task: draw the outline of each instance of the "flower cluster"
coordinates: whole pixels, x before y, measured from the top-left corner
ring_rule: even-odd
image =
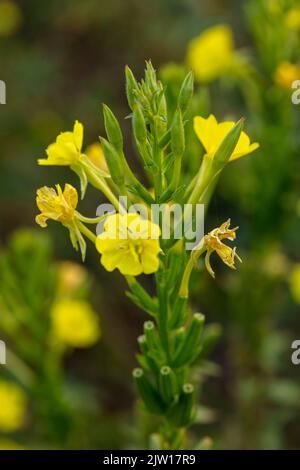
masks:
[[[204,316],[196,313],[190,319],[186,303],[190,276],[198,259],[204,254],[207,271],[214,277],[209,257],[215,252],[228,267],[234,269],[236,259],[241,260],[234,249],[224,243],[225,239],[235,241],[237,228],[230,228],[230,220],[206,234],[191,253],[185,247],[185,234],[175,238],[176,227],[171,231],[168,240],[163,237],[163,223],[161,219],[154,223],[151,219],[152,203],[162,208],[162,218],[166,215],[172,220],[172,208],[175,202],[183,209],[180,223],[192,225],[199,202],[207,207],[220,174],[229,161],[236,160],[258,149],[258,143],[252,143],[244,130],[244,120],[219,122],[212,114],[208,117],[198,116],[188,119],[193,92],[193,74],[188,72],[182,83],[174,113],[170,112],[163,84],[158,80],[151,62],[146,64],[145,79],[138,82],[130,69],[126,67],[126,88],[135,145],[153,190],[148,190],[136,177],[126,160],[122,131],[115,115],[107,106],[102,107],[107,138],[101,137],[100,144],[91,144],[83,154],[83,125],[76,121],[72,132],[63,132],[47,149],[47,160],[38,160],[41,165],[68,165],[80,178],[82,198],[89,183],[99,190],[113,207],[113,211],[109,211],[98,217],[86,217],[77,210],[78,198],[76,189],[67,183],[63,191],[58,184],[55,189],[45,187],[38,190],[37,204],[41,212],[35,220],[44,228],[48,219],[59,222],[68,229],[73,246],[81,249],[84,258],[86,247],[85,237],[89,239],[100,254],[100,262],[107,271],[118,270],[125,277],[129,287],[128,295],[134,303],[151,315],[154,321],[145,322],[144,333],[139,339],[140,353],[137,358],[140,366],[134,370],[133,375],[140,397],[148,411],[165,418],[161,430],[163,447],[172,447],[182,436],[179,430],[189,425],[194,419],[194,386],[188,381],[190,365],[202,352]],[[92,345],[100,335],[99,326],[91,309],[84,304],[63,299],[60,303],[53,306],[51,315],[55,337],[60,341],[71,346]],[[221,69],[229,67],[233,58],[233,40],[227,27],[219,27],[206,33],[190,45],[189,59],[199,81],[208,81],[221,73]],[[193,130],[206,151],[199,167],[186,186],[181,182],[186,179],[183,161],[186,154],[186,130],[193,121]],[[136,278],[142,274],[155,274],[156,296],[151,296]],[[193,62],[196,54],[205,62],[205,54],[210,56],[211,67],[197,68]],[[97,235],[86,226],[90,224],[98,224],[103,228]],[[137,208],[142,205],[146,210],[142,211]],[[190,211],[184,210],[186,203]]]

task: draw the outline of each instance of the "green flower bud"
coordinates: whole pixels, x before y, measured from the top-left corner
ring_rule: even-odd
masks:
[[[148,348],[154,350],[159,348],[157,331],[156,330],[155,325],[153,321],[146,321],[144,324],[144,335],[145,335]]]
[[[244,126],[244,120],[242,117],[228,133],[223,140],[219,146],[214,156],[213,161],[213,169],[217,170],[221,169],[227,163],[231,156],[239,140],[242,131]]]
[[[139,335],[137,339],[140,349],[143,354],[146,354],[148,350],[147,346],[146,337],[145,335]]]
[[[172,365],[177,368],[187,364],[192,360],[195,359],[195,354],[199,348],[200,344],[200,338],[203,331],[204,324],[205,318],[203,314],[197,313],[193,315],[191,324],[187,332],[185,339],[182,343],[175,355]]]
[[[115,184],[119,186],[124,184],[124,172],[123,163],[120,155],[112,144],[105,139],[100,137],[101,144],[103,149],[106,162],[110,172],[111,178]]]
[[[131,110],[133,110],[135,102],[136,102],[136,97],[135,93],[136,93],[138,87],[137,82],[131,70],[128,66],[125,67],[126,87],[126,91],[128,103]]]
[[[169,410],[168,417],[169,421],[173,423],[177,427],[182,427],[187,426],[193,421],[194,409],[194,386],[189,383],[185,383],[182,388],[182,392],[177,403]]]
[[[133,120],[132,118],[133,131],[136,142],[139,145],[143,145],[146,143],[147,139],[147,129],[145,119],[140,105],[136,102],[134,105],[133,110]]]
[[[103,104],[103,112],[105,128],[108,138],[109,142],[114,146],[118,153],[123,153],[123,138],[121,129],[119,123],[117,119],[113,113],[107,105]]]
[[[133,370],[133,377],[137,387],[140,396],[149,412],[155,414],[163,414],[165,410],[165,407],[159,394],[157,391],[145,376],[143,371],[140,367]]]
[[[159,382],[159,386],[160,392],[165,402],[169,405],[176,399],[177,392],[177,388],[176,377],[174,373],[170,367],[168,366],[164,366],[160,369]]]
[[[181,88],[178,97],[178,105],[183,115],[187,110],[193,94],[194,82],[193,73],[189,72],[185,78],[181,86]]]
[[[174,346],[175,350],[179,348],[183,342],[185,338],[186,332],[185,328],[183,326],[179,328],[175,331],[174,338]]]
[[[162,136],[166,133],[167,129],[167,104],[165,95],[163,89],[162,89],[159,100],[157,115],[158,113],[157,127],[158,137],[160,140]]]
[[[152,61],[146,61],[145,78],[145,82],[149,89],[152,93],[157,91],[158,84],[155,70],[151,62]]]

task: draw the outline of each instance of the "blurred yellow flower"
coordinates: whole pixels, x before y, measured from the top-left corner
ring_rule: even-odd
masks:
[[[288,29],[292,30],[293,31],[298,31],[300,28],[300,9],[299,7],[297,8],[293,8],[289,10],[286,14],[285,19],[285,23]]]
[[[35,220],[42,228],[47,226],[46,220],[50,219],[66,224],[71,221],[74,217],[75,210],[78,202],[78,195],[76,189],[69,184],[65,184],[64,190],[63,192],[59,184],[56,184],[56,190],[45,186],[37,190],[36,202],[41,214],[37,215]]]
[[[269,251],[265,253],[262,259],[262,269],[271,277],[282,276],[280,277],[286,276],[289,270],[289,264],[286,255],[278,250],[275,246],[269,245]]]
[[[230,130],[235,126],[235,122],[229,121],[218,123],[215,116],[211,115],[206,119],[196,115],[194,118],[194,131],[205,149],[207,155],[212,158],[221,143]],[[259,147],[259,143],[254,143],[250,144],[250,140],[247,134],[242,131],[238,142],[229,160],[231,161],[239,158],[251,153]]]
[[[207,250],[205,260],[205,264],[208,271],[212,277],[215,277],[215,274],[210,264],[210,258],[211,254],[215,251],[221,259],[226,265],[232,269],[236,269],[235,266],[235,257],[241,262],[241,258],[236,254],[236,248],[232,248],[222,242],[223,238],[232,241],[236,239],[236,231],[239,227],[230,228],[230,218],[226,221],[219,227],[214,229],[210,232],[204,237],[204,244]]]
[[[76,120],[72,132],[63,132],[57,137],[56,142],[49,145],[46,151],[47,155],[47,159],[39,159],[38,162],[41,165],[60,165],[62,166],[75,164],[81,155],[82,148],[83,142],[83,125]]]
[[[23,426],[25,419],[25,415],[27,403],[27,399],[25,394],[23,390],[15,384],[0,380],[0,430],[4,432],[13,432],[19,429]]]
[[[227,25],[217,25],[206,30],[200,35],[191,41],[188,46],[186,61],[188,66],[194,71],[195,79],[201,82],[209,82],[219,77],[225,73],[232,62],[234,55],[234,47],[232,31]]]
[[[158,255],[160,251],[159,238],[160,232],[160,228],[148,220],[144,220],[137,214],[127,214],[123,215],[117,214],[108,217],[104,225],[104,230],[102,234],[98,235],[96,242],[96,248],[101,254],[101,262],[107,271],[111,271],[117,268],[122,274],[136,276],[143,273],[148,274],[156,272],[159,267],[159,260]]]
[[[1,439],[0,442],[0,450],[24,450],[24,447],[23,447],[17,443],[13,441],[6,439]]]
[[[300,304],[300,263],[297,263],[293,268],[289,278],[290,291],[295,302]]]
[[[56,339],[64,344],[72,347],[83,348],[91,346],[97,342],[100,336],[100,332],[99,319],[97,315],[86,301],[78,300],[61,300],[54,305],[51,311],[52,329],[53,335]]]
[[[13,34],[17,31],[22,19],[21,11],[18,5],[11,1],[7,0],[2,0],[0,3],[0,36],[8,36]]]
[[[96,142],[90,145],[86,148],[85,153],[89,159],[92,163],[103,171],[109,173],[109,171],[105,160],[104,153],[102,149],[101,144]]]
[[[267,0],[266,4],[269,13],[276,16],[281,15],[282,15],[282,7],[281,0]]]
[[[293,64],[289,62],[286,61],[279,64],[274,74],[274,80],[276,84],[283,88],[290,89],[291,89],[292,83],[296,80],[300,80],[300,65],[296,64]]]
[[[58,264],[58,274],[59,288],[60,292],[65,293],[71,293],[77,290],[86,280],[88,276],[86,269],[79,264],[69,261],[65,261]]]

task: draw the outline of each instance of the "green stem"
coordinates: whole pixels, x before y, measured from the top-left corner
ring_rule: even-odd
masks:
[[[79,213],[80,212],[75,211],[75,214],[77,218],[78,219],[84,223],[91,224],[97,224],[106,218],[109,214],[105,214],[105,215],[93,218],[86,217]]]
[[[179,292],[179,296],[183,298],[188,298],[189,292],[189,282],[191,274],[196,262],[202,254],[206,251],[206,247],[204,243],[204,239],[202,239],[197,247],[193,251],[186,266],[182,279],[180,288]]]
[[[168,294],[165,283],[166,276],[166,272],[157,273],[156,278],[157,291],[159,303],[158,322],[158,327],[162,345],[163,349],[165,352],[168,362],[170,361],[170,345],[168,325]]]
[[[117,210],[120,213],[125,215],[126,211],[117,198],[103,179],[94,173],[88,165],[84,165],[85,167],[89,182],[96,188],[100,190],[106,197],[114,206]]]
[[[97,236],[91,231],[78,219],[76,221],[78,229],[79,229],[81,233],[85,235],[87,238],[91,240],[93,244],[95,244]]]
[[[210,163],[211,163],[209,158],[206,154],[203,159],[202,164],[199,170],[194,188],[188,200],[188,204],[197,204],[202,194],[205,190],[209,183],[211,178],[211,167]]]

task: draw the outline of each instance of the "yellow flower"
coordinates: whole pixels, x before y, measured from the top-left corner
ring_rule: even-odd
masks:
[[[86,148],[85,153],[85,154],[94,165],[99,168],[103,171],[107,173],[109,173],[107,165],[105,160],[104,153],[100,144],[101,143],[93,143]]]
[[[22,19],[21,11],[18,5],[11,1],[7,0],[2,0],[0,3],[0,36],[8,36],[15,33],[17,31]]]
[[[38,162],[41,165],[59,165],[63,166],[67,165],[71,165],[77,162],[81,154],[83,142],[83,125],[76,120],[72,132],[63,132],[57,137],[56,142],[49,145],[46,151],[48,159],[39,159]]]
[[[78,202],[78,195],[76,189],[69,184],[66,184],[63,192],[59,184],[57,184],[56,189],[47,187],[43,187],[37,190],[36,202],[41,214],[37,215],[35,221],[42,227],[46,227],[48,218],[65,224],[71,221],[74,217],[75,210]]]
[[[73,347],[82,348],[91,346],[97,342],[100,336],[100,332],[99,319],[96,313],[94,312],[89,303],[79,300],[62,300],[54,305],[51,311],[52,331],[55,338],[64,344]]]
[[[227,239],[231,241],[235,240],[236,236],[236,231],[238,227],[230,229],[230,219],[229,219],[220,226],[221,227],[216,228],[210,232],[204,238],[204,244],[207,250],[205,260],[205,264],[208,271],[215,278],[215,274],[210,264],[210,258],[211,254],[215,251],[224,263],[231,268],[235,270],[235,257],[241,262],[241,258],[236,254],[236,248],[232,248],[222,242],[222,240]]]
[[[295,302],[300,304],[300,263],[299,263],[294,266],[294,267],[290,275],[289,280],[290,290],[293,298]]]
[[[234,48],[232,31],[227,25],[218,25],[205,30],[202,34],[191,41],[188,47],[186,60],[189,67],[194,71],[195,79],[201,82],[209,82],[221,76],[227,71],[233,60]]]
[[[230,229],[230,219],[226,220],[220,227],[216,228],[203,237],[196,247],[193,250],[184,271],[179,291],[179,296],[183,298],[188,298],[189,290],[189,282],[192,271],[201,256],[205,253],[205,265],[210,275],[214,278],[215,274],[210,263],[210,256],[215,251],[224,263],[231,268],[235,270],[235,257],[241,262],[242,261],[235,251],[237,250],[228,246],[221,242],[225,239],[233,241],[236,237],[236,231],[238,227]]]
[[[274,80],[276,84],[283,88],[290,89],[292,85],[292,83],[296,80],[300,80],[300,65],[296,64],[292,64],[286,61],[281,63],[280,63],[277,68],[274,75]]]
[[[1,439],[0,442],[0,450],[26,450],[22,446],[15,442],[7,439]]]
[[[160,231],[159,227],[148,220],[144,220],[137,214],[127,214],[123,215],[115,214],[108,217],[104,225],[104,230],[102,234],[98,235],[96,242],[96,248],[101,254],[101,262],[107,271],[111,271],[117,268],[124,275],[129,275],[136,276],[143,273],[148,274],[156,272],[159,267],[159,262],[158,255],[160,251],[159,239]]]
[[[235,126],[235,122],[229,121],[218,123],[215,116],[211,115],[206,119],[196,115],[194,118],[194,131],[204,147],[207,155],[212,158],[221,143],[230,130]],[[251,153],[259,147],[259,143],[254,143],[250,144],[250,140],[247,134],[242,131],[238,142],[229,160],[231,161],[239,158]]]
[[[298,31],[300,28],[300,8],[293,8],[288,11],[285,17],[285,23],[288,29],[292,30],[293,31]]]
[[[69,261],[64,261],[58,264],[58,274],[59,288],[61,292],[66,293],[71,293],[75,291],[82,286],[87,279],[88,275],[86,269],[79,264]]]
[[[56,185],[56,189],[47,187],[43,187],[38,190],[36,199],[37,205],[41,212],[35,219],[38,224],[42,227],[47,227],[47,220],[50,219],[57,221],[61,223],[68,228],[71,242],[76,251],[80,248],[83,260],[85,259],[86,247],[86,243],[81,233],[85,228],[83,224],[79,220],[82,216],[75,210],[78,202],[78,195],[76,189],[72,186],[66,183],[63,192],[60,185]]]
[[[0,430],[4,432],[13,432],[19,429],[23,426],[25,419],[25,414],[26,410],[27,402],[26,396],[22,389],[16,385],[2,380],[0,380]]]

